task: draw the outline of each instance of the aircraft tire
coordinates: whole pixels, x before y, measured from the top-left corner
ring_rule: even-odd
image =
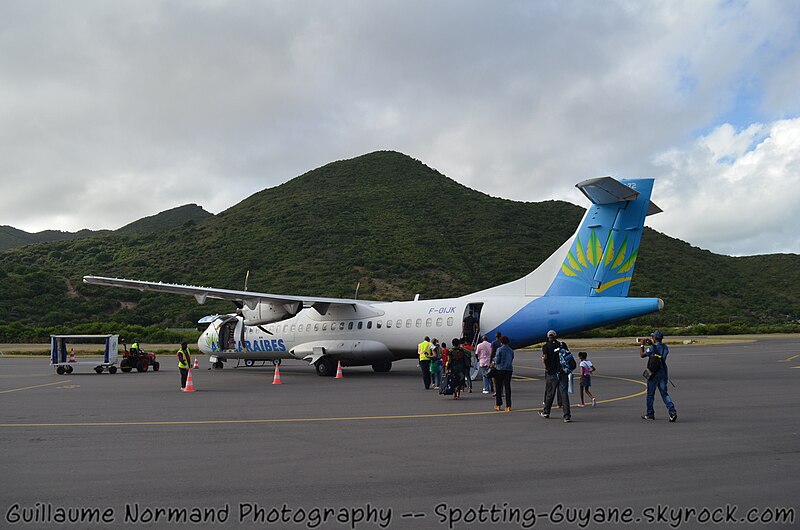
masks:
[[[222,361],[216,361],[213,365],[214,368],[217,369],[223,369],[224,367],[224,365]]]
[[[382,373],[389,372],[392,366],[392,361],[381,361],[379,362],[372,363],[372,368],[374,372],[378,373]]]
[[[315,366],[317,375],[324,377],[329,377],[334,375],[336,371],[336,365],[333,359],[327,356],[319,359]]]

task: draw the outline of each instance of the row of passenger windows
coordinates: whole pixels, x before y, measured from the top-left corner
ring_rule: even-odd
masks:
[[[268,331],[272,333],[303,332],[335,331],[371,329],[381,329],[384,324],[383,320],[379,320],[357,321],[322,323],[291,325],[287,324],[275,324],[267,326]],[[388,320],[384,323],[386,328],[410,328],[414,327],[419,328],[423,328],[423,319],[420,318],[413,322],[411,318],[406,320],[399,319],[395,321]],[[434,326],[434,322],[432,318],[427,318],[424,323],[424,327],[430,328]],[[444,325],[444,319],[440,317],[435,320],[435,327],[440,327]],[[446,325],[450,327],[454,325],[454,317],[448,317]]]

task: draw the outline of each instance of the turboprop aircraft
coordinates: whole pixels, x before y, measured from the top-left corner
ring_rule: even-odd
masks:
[[[200,305],[210,298],[233,301],[239,309],[233,314],[206,316],[207,327],[198,340],[198,347],[219,368],[228,359],[243,359],[251,365],[254,360],[304,359],[314,366],[320,376],[333,376],[339,360],[344,366],[371,365],[375,372],[388,372],[395,360],[417,357],[416,347],[425,335],[442,339],[462,336],[462,322],[471,310],[478,322],[480,335],[493,336],[498,331],[509,337],[512,348],[521,348],[543,341],[549,329],[555,329],[561,336],[658,311],[663,308],[663,300],[656,298],[628,298],[628,294],[646,216],[662,211],[650,201],[654,179],[615,179],[610,176],[582,181],[575,186],[592,202],[574,235],[532,272],[517,280],[456,298],[384,302],[350,299],[281,295],[92,276],[84,276],[85,283],[194,296]]]

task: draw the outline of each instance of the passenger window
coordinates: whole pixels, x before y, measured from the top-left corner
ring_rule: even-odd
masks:
[[[285,323],[283,327],[283,331],[284,333],[288,332],[288,328],[290,327],[286,324]]]
[[[429,328],[432,327],[432,319],[428,318],[426,321],[425,326]]]
[[[416,327],[418,328],[422,327],[422,319],[417,319],[416,322]]]
[[[368,321],[367,324],[367,329],[371,329],[372,327],[372,321]]]
[[[353,323],[352,321],[348,323],[348,330],[352,330],[353,328]]]
[[[453,326],[454,320],[454,318],[453,317],[449,317],[447,321],[447,326]]]
[[[322,331],[327,331],[327,323],[324,323],[322,326]]]
[[[387,328],[391,328],[392,326],[392,322],[391,320],[387,320],[386,326]]]
[[[339,326],[339,330],[341,331],[344,330],[345,324],[344,322],[341,322]]]
[[[291,326],[290,330],[293,334],[295,331],[296,326],[295,325],[291,325]]]
[[[363,327],[363,321],[359,321],[357,327],[358,330],[361,330]]]
[[[441,327],[443,323],[443,320],[440,316],[436,321],[436,325],[437,327]]]
[[[319,331],[319,324],[314,324],[314,332]]]
[[[412,321],[411,319],[407,319],[406,322],[405,327],[410,328],[412,327]]]
[[[379,329],[382,327],[382,321],[380,320],[378,320],[376,324],[376,328]]]
[[[396,322],[396,326],[397,328],[401,328],[402,326],[402,320],[400,319],[399,318]]]

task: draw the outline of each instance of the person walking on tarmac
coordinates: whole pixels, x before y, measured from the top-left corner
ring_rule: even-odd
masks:
[[[563,373],[559,356],[559,352],[562,348],[566,349],[566,345],[558,340],[556,330],[549,330],[547,334],[547,342],[543,345],[542,350],[543,354],[542,358],[546,369],[546,385],[545,402],[543,410],[538,413],[542,418],[549,418],[553,401],[557,392],[560,395],[563,406],[563,417],[565,423],[571,423],[571,414],[568,393],[568,379],[567,375]]]
[[[676,408],[668,392],[668,383],[669,379],[666,362],[669,351],[667,345],[663,343],[663,333],[655,330],[651,335],[653,342],[647,341],[648,345],[640,344],[640,357],[649,359],[647,367],[650,374],[647,380],[646,414],[641,418],[645,420],[654,420],[654,396],[657,387],[669,414],[669,422],[675,422],[677,418]]]
[[[181,390],[185,389],[189,368],[191,365],[191,356],[189,351],[187,342],[181,342],[181,349],[177,350],[178,363],[181,379]]]
[[[431,384],[431,379],[430,364],[432,357],[431,344],[429,336],[425,336],[423,341],[418,344],[419,365],[422,372],[424,386],[426,390],[430,388]]]

